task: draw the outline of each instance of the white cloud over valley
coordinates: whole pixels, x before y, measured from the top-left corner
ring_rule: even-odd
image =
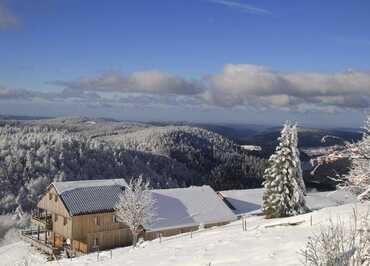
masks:
[[[358,70],[345,71],[330,74],[301,72],[281,72],[262,66],[246,64],[229,64],[224,66],[221,72],[204,76],[196,80],[191,80],[165,72],[154,70],[135,72],[126,74],[116,71],[109,71],[90,76],[84,76],[71,80],[62,80],[47,82],[55,86],[55,91],[43,92],[33,90],[4,88],[0,86],[0,99],[22,99],[31,100],[37,98],[52,101],[61,101],[76,100],[87,103],[92,106],[96,104],[107,107],[125,105],[160,106],[173,106],[215,108],[225,108],[230,109],[244,107],[267,110],[266,109],[303,112],[312,111],[319,111],[334,112],[347,109],[360,110],[370,108],[370,72]]]

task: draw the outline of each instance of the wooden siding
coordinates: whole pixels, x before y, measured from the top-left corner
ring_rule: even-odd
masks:
[[[47,192],[41,199],[37,205],[38,208],[46,210],[51,213],[55,213],[62,216],[67,217],[69,217],[69,214],[67,210],[62,201],[58,195],[54,187],[50,186]],[[55,197],[57,197],[57,201],[55,201]],[[51,198],[50,200],[50,196],[51,194]]]
[[[72,217],[72,235],[74,240],[77,240],[87,244],[89,252],[95,250],[94,246],[94,242],[97,237],[98,243],[100,250],[129,245],[132,243],[132,239],[131,234],[127,226],[122,223],[113,223],[113,217],[114,213],[100,213],[98,214],[93,214],[77,216]],[[96,224],[96,219],[99,219],[99,224]]]
[[[52,231],[57,234],[62,236],[67,239],[73,239],[72,230],[73,227],[72,222],[72,218],[68,217],[65,217],[61,215],[55,214],[52,214]],[[57,219],[55,222],[55,218],[57,215]],[[63,220],[66,220],[66,224],[64,223],[65,221]]]
[[[185,233],[193,231],[196,231],[201,227],[197,226],[191,226],[189,227],[180,227],[171,229],[167,229],[154,231],[146,231],[144,235],[144,240],[153,240],[159,237],[160,234],[163,237],[173,236],[179,234]],[[204,228],[210,228],[216,226],[220,226],[228,224],[230,222],[221,222],[219,223],[212,223],[204,225]]]
[[[127,228],[121,228],[123,229],[118,229],[110,231],[104,231],[89,233],[87,239],[87,244],[89,252],[92,252],[97,250],[97,249],[101,250],[110,249],[118,247],[128,246],[132,244],[132,237],[129,229]],[[97,248],[95,245],[95,239],[97,239]]]
[[[200,228],[197,226],[191,226],[189,227],[181,227],[177,228],[169,229],[154,231],[149,231],[145,232],[144,236],[144,240],[153,240],[159,237],[160,234],[162,237],[166,237],[175,235],[189,232],[198,230]]]
[[[88,253],[88,251],[87,244],[76,240],[73,240],[72,243],[72,250],[84,253]]]

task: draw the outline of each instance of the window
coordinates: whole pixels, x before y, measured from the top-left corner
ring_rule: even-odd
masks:
[[[57,222],[58,218],[58,215],[56,214],[54,214],[54,222]]]
[[[53,194],[49,193],[49,200],[52,200],[52,195]]]
[[[54,198],[56,203],[58,200],[58,195],[54,195],[56,196]]]
[[[112,218],[112,222],[115,223],[119,223],[118,218],[117,216],[113,214]]]
[[[98,247],[99,245],[99,240],[100,239],[96,238],[94,240],[94,247]]]
[[[63,225],[65,226],[67,223],[67,218],[65,216],[63,220]]]
[[[96,225],[100,225],[100,217],[98,216],[97,215],[94,219],[94,221]]]

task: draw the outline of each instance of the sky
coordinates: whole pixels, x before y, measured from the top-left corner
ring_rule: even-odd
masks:
[[[247,0],[130,0],[123,1],[73,0],[0,0],[0,114],[12,115],[109,117],[122,120],[159,121],[182,121],[224,123],[278,124],[286,120],[295,120],[301,125],[324,127],[359,127],[370,106],[370,1],[318,0],[303,1]]]

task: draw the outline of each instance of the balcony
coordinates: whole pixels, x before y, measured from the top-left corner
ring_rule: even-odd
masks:
[[[42,212],[38,211],[32,214],[31,223],[36,226],[41,226],[39,227],[44,228],[47,230],[52,230],[52,216],[46,212]]]

